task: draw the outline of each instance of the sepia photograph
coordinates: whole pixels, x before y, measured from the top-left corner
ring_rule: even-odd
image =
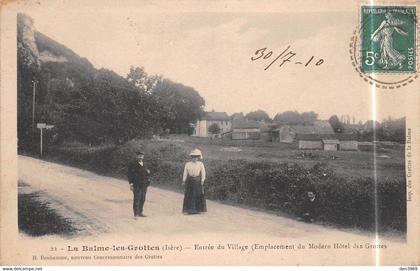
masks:
[[[2,201],[1,264],[58,265],[400,265],[419,265],[418,169],[419,85],[417,1],[398,1],[373,4],[347,1],[295,2],[286,1],[264,1],[264,8],[255,1],[173,1],[86,1],[24,1],[2,6],[1,13],[9,21],[1,27],[16,36],[6,44],[15,45],[7,55],[10,59],[6,78],[15,89],[7,89],[14,114],[7,122],[16,139],[7,145],[15,154],[15,175],[0,190],[10,198]],[[18,241],[11,251],[5,252],[7,238]],[[2,171],[8,169],[2,159]],[[6,139],[2,133],[2,147]]]

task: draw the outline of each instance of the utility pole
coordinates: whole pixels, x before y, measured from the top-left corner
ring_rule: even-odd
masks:
[[[43,130],[41,127],[40,132],[40,155],[42,158],[43,152]]]

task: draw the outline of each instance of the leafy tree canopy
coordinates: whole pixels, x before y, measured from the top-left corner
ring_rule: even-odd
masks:
[[[284,111],[286,112],[276,114],[274,118],[274,121],[278,123],[285,124],[296,125],[300,124],[301,125],[312,125],[317,119],[318,118],[318,114],[314,112],[313,111],[300,113],[296,111]]]
[[[265,122],[271,121],[271,119],[267,113],[265,111],[261,110],[256,110],[258,111],[252,111],[245,115],[245,118],[249,120],[262,121],[267,121]]]
[[[219,134],[221,130],[220,126],[216,123],[214,123],[210,125],[208,129],[208,132],[212,134]]]

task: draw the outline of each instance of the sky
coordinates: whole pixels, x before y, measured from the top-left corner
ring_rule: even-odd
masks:
[[[345,1],[260,1],[257,6],[251,1],[244,1],[239,5],[234,1],[215,1],[207,5],[200,1],[195,5],[187,5],[188,1],[176,1],[162,5],[147,1],[133,2],[129,1],[121,2],[102,1],[100,6],[91,1],[81,9],[77,6],[77,1],[61,1],[44,1],[40,4],[20,7],[22,11],[34,19],[36,29],[90,60],[96,68],[108,68],[125,77],[131,66],[143,67],[148,74],[158,74],[175,81],[195,88],[206,101],[206,110],[224,111],[230,114],[237,112],[248,112],[260,109],[265,110],[272,118],[276,113],[289,110],[318,112],[320,119],[327,119],[334,114],[355,116],[357,121],[372,119],[372,88],[360,78],[351,63],[348,50],[351,36],[357,26],[358,18],[357,7]],[[381,120],[390,116],[395,118],[405,116],[406,95],[397,92],[376,91],[377,119]],[[287,48],[295,54],[290,63],[285,63],[280,67],[281,61],[275,62],[267,70],[263,69]],[[267,48],[264,52],[267,59],[250,60],[260,48]],[[313,57],[308,67],[303,65]],[[314,64],[321,59],[323,63],[318,66]],[[300,61],[304,64],[293,64]]]

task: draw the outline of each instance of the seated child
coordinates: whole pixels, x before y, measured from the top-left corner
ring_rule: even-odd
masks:
[[[307,196],[304,201],[302,207],[302,214],[301,219],[306,222],[314,222],[315,220],[317,208],[316,207],[317,202],[316,201],[316,196],[314,192],[312,191],[308,191],[307,194]]]

